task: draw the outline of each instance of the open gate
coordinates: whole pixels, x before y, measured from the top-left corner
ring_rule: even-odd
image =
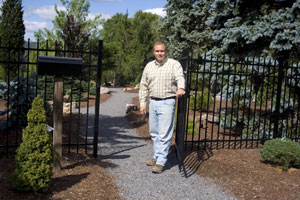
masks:
[[[203,149],[216,149],[257,148],[262,146],[266,140],[277,138],[288,138],[295,141],[300,141],[300,91],[299,60],[290,58],[289,60],[283,56],[279,56],[275,58],[234,58],[227,55],[218,55],[198,54],[198,57],[189,56],[186,51],[181,60],[182,65],[184,69],[186,80],[186,95],[179,99],[177,108],[176,139],[177,155],[179,166],[184,169],[183,161],[184,157],[184,150]]]
[[[88,149],[93,148],[93,155],[97,157],[97,152],[99,129],[100,92],[102,68],[102,54],[103,42],[101,39],[96,46],[91,44],[82,44],[80,49],[67,49],[63,43],[57,42],[54,45],[47,41],[38,42],[30,42],[30,40],[22,47],[16,48],[9,46],[0,46],[1,55],[7,55],[0,58],[0,70],[6,73],[0,79],[0,158],[4,156],[8,157],[10,154],[14,154],[15,150],[20,144],[22,136],[22,130],[26,125],[26,115],[31,106],[31,103],[35,96],[41,95],[46,104],[46,111],[50,112],[53,105],[53,93],[54,77],[50,75],[37,76],[38,56],[74,57],[82,59],[82,73],[78,76],[64,76],[64,93],[65,97],[64,102],[65,105],[63,119],[64,123],[63,140],[63,149],[68,152],[74,151],[78,153],[80,150],[84,150],[86,154]],[[53,126],[50,119],[50,127]]]
[[[187,97],[189,93],[189,89],[188,84],[189,86],[188,79],[189,75],[188,74],[189,72],[190,60],[188,48],[183,51],[182,58],[180,61],[184,72],[186,84],[186,94],[181,97],[178,98],[177,107],[177,111],[176,132],[176,136],[175,140],[176,150],[176,155],[178,163],[179,169],[181,171],[183,171],[185,177],[187,177],[186,168],[185,170],[184,161],[185,137],[186,117],[187,101]]]

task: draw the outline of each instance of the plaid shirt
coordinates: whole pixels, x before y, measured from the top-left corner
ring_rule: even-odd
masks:
[[[166,58],[162,63],[158,63],[155,59],[147,64],[143,72],[142,78],[140,84],[139,96],[140,106],[145,107],[146,106],[147,96],[159,98],[165,98],[169,97],[176,96],[176,92],[178,88],[185,89],[185,81],[181,64],[175,60],[170,58]]]

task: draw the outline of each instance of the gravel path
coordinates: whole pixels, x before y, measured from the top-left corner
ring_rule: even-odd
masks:
[[[125,117],[125,107],[126,103],[131,103],[132,98],[138,95],[134,93],[126,93],[118,88],[110,88],[112,95],[107,101],[100,105],[100,119],[99,124],[100,128],[99,135],[100,133],[98,149],[101,156],[99,157],[111,163],[108,168],[108,172],[113,176],[118,187],[120,196],[125,199],[134,200],[140,200],[144,199],[149,200],[156,199],[167,200],[210,199],[235,199],[225,192],[218,186],[210,181],[195,174],[185,178],[179,171],[174,153],[170,154],[166,169],[162,174],[155,174],[151,172],[151,167],[144,165],[145,161],[152,157],[152,145],[139,137],[134,129],[131,128]]]

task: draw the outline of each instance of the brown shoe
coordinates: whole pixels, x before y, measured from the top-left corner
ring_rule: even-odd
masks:
[[[151,159],[147,161],[146,160],[146,165],[149,166],[155,166],[156,164],[156,159],[153,158]]]
[[[152,172],[154,173],[158,173],[157,174],[164,172],[163,171],[164,166],[157,164],[152,168]]]

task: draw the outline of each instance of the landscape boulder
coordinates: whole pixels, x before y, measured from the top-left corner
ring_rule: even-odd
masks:
[[[106,87],[101,87],[100,90],[100,94],[107,94],[111,91]]]

